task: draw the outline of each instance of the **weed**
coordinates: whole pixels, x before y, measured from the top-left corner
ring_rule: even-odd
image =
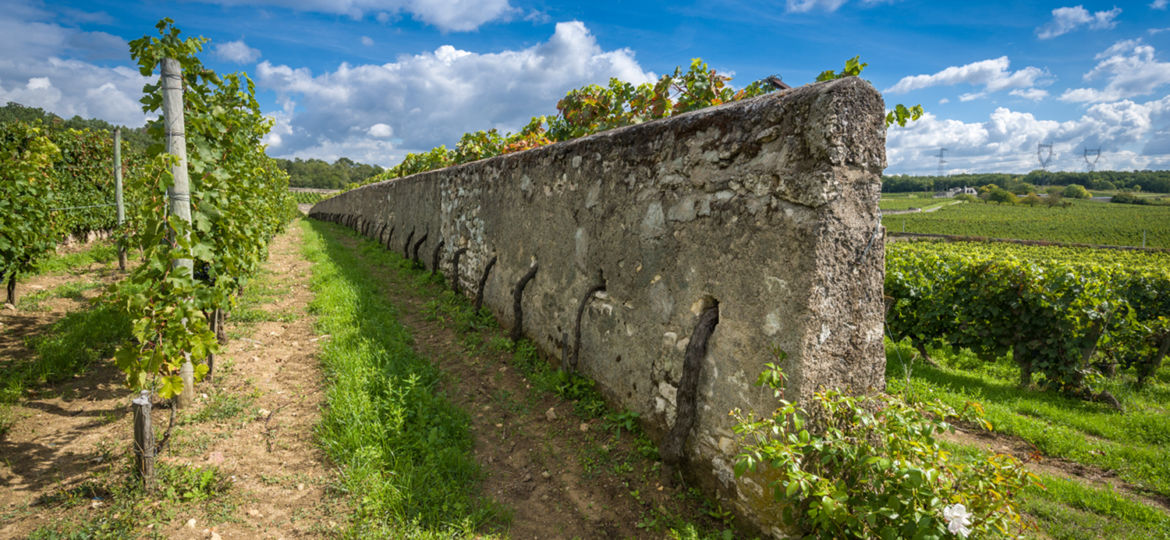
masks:
[[[212,421],[213,422],[224,422],[229,420],[238,419],[243,423],[251,421],[256,415],[255,405],[256,397],[255,393],[235,393],[222,389],[217,389],[211,393],[202,408],[189,417],[189,422],[195,423]]]
[[[176,465],[163,462],[156,467],[156,477],[159,493],[165,498],[172,501],[188,502],[201,501],[227,491],[232,484],[215,466],[197,467],[182,465]]]
[[[616,438],[620,438],[622,431],[631,432],[635,432],[638,427],[638,423],[640,415],[633,411],[625,410],[618,412],[613,412],[605,416],[605,420],[604,427],[614,433]]]

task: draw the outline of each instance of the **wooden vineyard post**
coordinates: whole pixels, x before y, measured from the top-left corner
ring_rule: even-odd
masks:
[[[135,473],[140,475],[146,492],[153,491],[155,486],[154,470],[155,460],[155,442],[151,419],[151,408],[150,391],[144,390],[132,401],[134,433]]]
[[[164,58],[162,62],[163,109],[164,113],[166,147],[167,153],[175,156],[176,160],[172,168],[173,184],[168,190],[170,214],[190,224],[191,220],[189,185],[185,138],[183,87],[180,63],[176,59]],[[176,405],[181,408],[189,407],[194,402],[194,369],[189,352],[184,352],[185,359],[180,368],[180,375],[183,386]],[[193,275],[193,261],[190,257],[173,260],[172,268],[176,270],[185,268],[188,275]]]
[[[115,128],[114,133],[114,159],[113,168],[115,183],[115,198],[117,217],[117,225],[120,231],[124,223],[125,219],[123,189],[123,176],[120,147],[121,139],[121,128]],[[119,242],[118,252],[119,270],[126,271],[126,248],[123,242]]]

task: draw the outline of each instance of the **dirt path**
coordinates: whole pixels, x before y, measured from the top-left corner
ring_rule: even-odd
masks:
[[[231,477],[239,508],[233,520],[211,528],[224,538],[267,538],[318,537],[338,528],[346,516],[337,499],[325,491],[334,476],[322,450],[314,443],[313,430],[320,420],[319,408],[324,401],[324,384],[316,358],[320,340],[314,332],[307,307],[313,296],[309,288],[310,266],[300,253],[302,231],[293,223],[286,232],[273,239],[262,279],[252,287],[264,287],[266,300],[250,312],[266,314],[268,319],[246,324],[228,319],[229,342],[212,381],[201,388],[205,409],[215,405],[218,391],[246,404],[241,415],[193,425],[184,437],[176,440],[175,461],[197,466],[215,465]],[[162,529],[169,538],[191,537],[183,516]]]
[[[576,538],[636,538],[665,536],[663,528],[672,518],[717,528],[722,526],[707,518],[698,497],[688,496],[685,489],[672,487],[661,476],[658,463],[641,457],[629,432],[617,438],[602,419],[584,420],[574,412],[573,403],[534,388],[526,378],[509,364],[510,353],[499,351],[487,344],[506,335],[497,328],[462,335],[449,323],[428,315],[427,303],[435,299],[440,289],[434,286],[418,287],[416,277],[375,265],[372,269],[399,310],[399,321],[413,333],[415,350],[436,363],[445,373],[444,389],[452,402],[471,413],[475,457],[487,475],[482,487],[487,495],[510,508],[514,515],[507,535],[519,539]],[[356,250],[357,241],[350,236],[339,237],[345,247]]]
[[[214,382],[200,383],[198,404],[181,414],[168,450],[159,458],[164,465],[215,469],[231,486],[212,502],[200,505],[174,500],[136,506],[138,534],[150,533],[172,538],[261,538],[320,537],[341,526],[345,518],[339,500],[325,491],[334,474],[312,438],[323,396],[322,381],[315,356],[319,345],[306,309],[309,301],[309,265],[300,254],[300,228],[294,226],[273,240],[263,274],[249,286],[263,293],[263,300],[252,311],[252,323],[229,319],[227,329],[231,339],[219,359]],[[51,388],[20,404],[22,416],[0,445],[0,538],[22,537],[39,527],[68,527],[119,519],[119,501],[96,498],[81,505],[38,504],[38,499],[61,495],[94,478],[115,485],[124,477],[130,452],[129,398],[119,371],[105,362],[77,378]],[[160,432],[167,424],[169,410],[156,407],[153,419]]]

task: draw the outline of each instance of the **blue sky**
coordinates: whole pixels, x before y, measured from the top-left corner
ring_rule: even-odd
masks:
[[[946,147],[946,172],[1025,172],[1037,167],[1037,144],[1053,144],[1052,170],[1084,170],[1083,149],[1101,147],[1100,169],[1170,169],[1170,11],[1165,0],[1130,2],[928,2],[873,0],[835,0],[557,3],[540,0],[270,0],[45,2],[0,0],[0,103],[14,101],[66,115],[81,114],[133,126],[146,121],[137,103],[144,80],[131,65],[126,42],[151,32],[158,18],[170,16],[186,34],[211,38],[204,61],[219,72],[246,71],[256,80],[262,108],[276,120],[268,152],[277,157],[349,158],[392,166],[406,153],[454,143],[463,132],[489,128],[518,130],[531,116],[555,112],[555,102],[568,89],[617,77],[636,82],[650,80],[699,56],[741,85],[774,73],[793,85],[808,83],[823,69],[837,69],[854,54],[870,65],[862,75],[884,93],[888,105],[922,103],[929,115],[912,126],[888,131],[888,173],[932,174],[938,171],[938,149]]]

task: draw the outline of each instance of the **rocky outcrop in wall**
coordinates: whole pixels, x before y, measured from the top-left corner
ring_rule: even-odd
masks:
[[[593,379],[614,402],[640,413],[667,453],[673,426],[687,474],[727,497],[755,524],[778,533],[783,527],[777,514],[760,511],[768,496],[759,479],[733,477],[736,446],[728,412],[736,408],[767,414],[775,405],[770,393],[752,384],[776,350],[785,352],[789,399],[801,400],[822,387],[848,387],[858,391],[884,386],[882,277],[885,255],[879,219],[880,174],[884,167],[884,109],[881,97],[868,83],[854,77],[798,88],[532,150],[362,187],[316,204],[309,215],[346,224],[431,267],[434,263],[470,297],[479,295],[505,327],[516,326],[518,305],[523,333],[545,351]],[[706,343],[692,343],[697,331],[709,333]]]

